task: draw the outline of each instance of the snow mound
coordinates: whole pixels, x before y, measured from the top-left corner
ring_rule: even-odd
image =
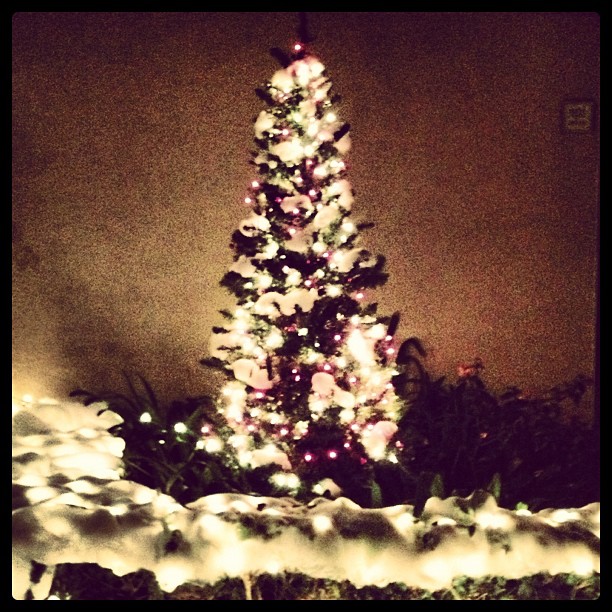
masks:
[[[36,405],[14,415],[13,444],[13,598],[48,598],[55,565],[62,563],[96,563],[120,576],[142,569],[153,571],[162,589],[170,593],[184,583],[212,584],[226,577],[242,577],[264,573],[295,572],[315,577],[382,587],[395,582],[432,591],[449,587],[455,577],[496,575],[514,579],[542,572],[589,575],[600,570],[600,503],[569,509],[546,509],[534,514],[499,508],[492,496],[478,490],[468,497],[430,498],[418,519],[411,504],[368,510],[343,497],[333,500],[318,498],[306,505],[289,498],[274,498],[225,493],[207,496],[185,506],[166,495],[130,481],[120,480],[122,447],[107,430],[119,417],[106,412],[96,417],[96,407],[54,406],[53,418],[47,420]],[[29,580],[33,561],[47,567],[41,579],[33,585]]]

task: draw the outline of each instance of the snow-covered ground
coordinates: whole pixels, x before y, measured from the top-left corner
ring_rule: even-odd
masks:
[[[305,506],[290,498],[272,498],[233,494],[210,495],[184,506],[168,496],[121,477],[124,442],[106,431],[122,419],[113,412],[96,413],[105,406],[50,402],[21,404],[13,407],[13,598],[25,599],[29,588],[35,600],[48,598],[55,565],[62,563],[96,563],[120,576],[143,568],[154,572],[162,589],[170,593],[182,583],[214,583],[225,577],[245,577],[251,574],[291,572],[340,581],[348,580],[358,587],[371,585],[383,587],[395,581],[432,591],[449,587],[456,576],[518,578],[542,572],[589,574],[600,571],[600,506],[598,502],[579,508],[541,510],[536,514],[499,508],[492,497],[478,492],[467,498],[428,499],[422,516],[416,520],[410,505],[365,510],[346,498],[331,500],[320,498]],[[36,585],[30,582],[32,560],[48,567]]]

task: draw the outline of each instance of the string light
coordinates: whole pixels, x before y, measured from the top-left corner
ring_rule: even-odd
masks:
[[[336,459],[338,455],[338,453],[334,450],[330,450],[328,453],[328,457],[331,459]]]
[[[313,459],[313,455],[310,453],[305,453],[304,458],[305,461],[307,462],[311,462]]]

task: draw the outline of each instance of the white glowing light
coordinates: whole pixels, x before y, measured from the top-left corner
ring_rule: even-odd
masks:
[[[140,416],[139,421],[143,423],[151,423],[152,421],[152,417],[150,413],[149,412],[145,412]]]
[[[277,348],[283,345],[283,337],[281,333],[274,329],[268,336],[265,341],[266,346],[270,348]]]
[[[157,569],[156,576],[159,585],[165,590],[171,592],[175,590],[179,586],[185,583],[189,576],[186,566],[180,565],[176,563],[168,563]]]
[[[325,250],[325,246],[323,243],[319,242],[315,242],[312,246],[312,250],[316,253],[321,253]]]
[[[220,451],[223,447],[222,441],[218,438],[209,438],[205,443],[205,447],[206,451],[212,454]]]
[[[271,478],[273,483],[280,488],[291,489],[296,489],[299,487],[300,481],[298,476],[292,473],[276,472]]]
[[[306,336],[308,333],[308,329],[306,328],[299,328],[297,334],[298,332],[298,336]]]
[[[205,442],[202,440],[198,440],[195,445],[196,449],[201,450],[205,448]]]
[[[182,433],[186,433],[188,429],[186,425],[182,422],[177,422],[174,426],[174,430],[175,432],[180,434]]]
[[[320,534],[330,531],[333,527],[333,523],[329,516],[323,515],[315,515],[312,520],[313,527],[316,532]]]

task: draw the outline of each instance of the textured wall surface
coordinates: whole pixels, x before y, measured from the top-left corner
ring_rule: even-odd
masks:
[[[279,67],[267,51],[275,45],[286,50],[295,39],[297,13],[16,13],[13,22],[13,393],[62,397],[79,385],[92,390],[120,390],[122,369],[142,372],[163,397],[178,397],[215,391],[215,380],[197,361],[207,355],[211,326],[220,323],[219,309],[233,304],[218,282],[231,263],[230,235],[246,212],[241,202],[255,170],[248,164],[253,146],[253,119],[264,106],[253,91]],[[546,388],[582,373],[593,376],[595,366],[599,197],[599,133],[564,133],[559,117],[566,98],[599,99],[599,15],[593,13],[337,13],[309,13],[316,50],[342,99],[338,111],[352,127],[349,179],[356,193],[355,216],[377,224],[364,235],[364,246],[387,257],[390,281],[369,295],[383,313],[402,312],[399,337],[418,336],[429,351],[427,363],[434,373],[454,375],[457,363],[479,356],[485,363],[485,380],[494,387]]]

